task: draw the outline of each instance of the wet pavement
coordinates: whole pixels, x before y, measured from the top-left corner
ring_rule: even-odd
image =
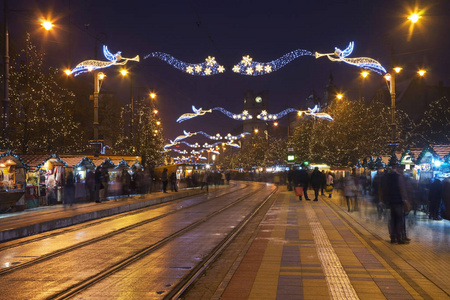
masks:
[[[450,253],[449,249],[450,222],[446,220],[440,221],[429,220],[425,214],[419,212],[408,217],[407,229],[411,242],[405,245],[391,244],[389,239],[386,212],[379,219],[376,208],[372,205],[369,198],[360,198],[359,210],[348,212],[339,193],[334,193],[333,198],[321,196],[319,202],[299,200],[294,194],[283,190],[261,224],[255,239],[241,254],[239,266],[229,272],[226,287],[216,295],[214,299],[381,299],[450,299]]]
[[[335,191],[332,198],[321,196],[318,202],[299,200],[294,194],[281,186],[274,203],[264,218],[254,236],[241,251],[237,260],[211,299],[399,299],[450,299],[450,220],[432,221],[422,212],[410,213],[407,218],[407,232],[411,242],[405,245],[390,244],[387,224],[388,210],[379,216],[369,197],[360,197],[358,209],[348,212],[342,197]],[[53,206],[16,213],[0,215],[0,236],[6,240],[14,236],[23,236],[65,226],[70,223],[83,222],[89,217],[95,219],[146,206],[202,192],[198,190],[167,194],[155,193],[150,195],[111,200],[103,203],[90,203],[78,204],[73,207]]]

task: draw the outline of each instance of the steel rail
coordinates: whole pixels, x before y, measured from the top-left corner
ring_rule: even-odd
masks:
[[[33,260],[16,265],[0,270],[0,276],[2,276],[11,273],[20,269],[26,268],[70,252],[106,239],[110,238],[114,236],[158,220],[181,211],[187,209],[200,205],[225,196],[230,194],[222,194],[224,195],[219,195],[194,204],[189,206],[185,206],[166,213],[122,228],[117,230],[92,239],[55,251],[39,257]],[[88,227],[90,225],[86,225],[79,228],[72,230],[64,231],[63,233],[74,231]],[[139,209],[139,212],[133,211],[135,213],[139,213],[146,210],[150,209],[150,206],[145,208]],[[241,191],[248,187],[248,184],[246,186],[233,192]],[[92,225],[97,225],[103,221],[99,221]],[[55,236],[53,235],[47,235],[48,238]],[[111,219],[104,221],[105,222],[111,220]],[[120,214],[116,217],[119,218]],[[125,215],[121,215],[122,217]],[[115,217],[112,219],[116,219]]]
[[[141,250],[106,269],[78,283],[73,285],[58,293],[49,297],[48,299],[68,299],[92,286],[97,283],[107,278],[113,274],[125,268],[131,264],[147,256],[174,239],[190,231],[221,213],[240,203],[240,202],[262,191],[258,189],[239,198],[231,203],[193,223],[177,231],[156,243],[153,244]]]
[[[187,277],[174,287],[163,299],[181,299],[182,295],[186,292],[199,277],[202,276],[205,271],[238,235],[245,227],[255,216],[262,208],[278,189],[276,186],[276,189],[271,193],[244,219],[233,229],[232,233],[225,238],[203,261],[205,262],[196,266]]]

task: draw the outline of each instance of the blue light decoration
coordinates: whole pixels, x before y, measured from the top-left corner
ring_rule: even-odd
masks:
[[[103,45],[103,52],[105,57],[108,61],[91,60],[87,60],[80,63],[73,69],[72,69],[68,75],[73,74],[75,77],[82,73],[89,72],[94,70],[106,68],[115,65],[125,65],[129,61],[134,61],[139,62],[139,54],[133,58],[123,58],[120,51],[113,55],[108,49],[106,45]]]
[[[314,56],[313,52],[301,49],[292,51],[277,59],[266,63],[253,61],[253,60],[249,55],[243,56],[241,61],[232,67],[233,72],[243,75],[254,76],[269,74],[280,69],[292,61],[302,56]],[[205,60],[205,62],[196,64],[183,62],[166,53],[160,52],[152,52],[144,57],[144,59],[152,57],[158,58],[172,66],[182,71],[191,75],[207,76],[226,72],[225,71],[225,67],[217,63],[214,57],[209,56]]]
[[[260,119],[267,121],[275,121],[280,118],[281,118],[289,113],[294,112],[296,112],[300,117],[303,115],[307,115],[332,121],[333,119],[329,114],[320,112],[319,113],[320,109],[317,104],[313,109],[309,108],[306,110],[302,111],[291,108],[286,109],[281,112],[277,114],[269,114],[264,109],[261,113],[257,115],[257,118]]]
[[[205,60],[205,62],[196,64],[191,63],[187,63],[179,60],[168,54],[161,52],[152,52],[144,57],[145,60],[150,57],[154,57],[158,58],[172,66],[178,69],[191,75],[209,76],[225,72],[225,67],[222,65],[220,65],[216,62],[215,57],[208,56]]]
[[[326,53],[320,54],[322,53],[315,52],[316,59],[323,56],[327,56],[331,61],[336,61],[340,62],[341,61],[351,65],[353,65],[361,68],[370,70],[382,75],[386,73],[386,69],[377,61],[374,59],[366,57],[348,58],[348,57],[353,51],[354,47],[354,43],[355,42],[351,41],[346,49],[342,50],[336,47],[334,53]]]
[[[234,114],[225,109],[221,107],[216,107],[211,109],[205,110],[201,108],[197,109],[194,105],[192,105],[192,109],[194,113],[186,113],[180,116],[177,120],[178,123],[200,116],[204,115],[207,113],[212,113],[213,110],[219,111],[230,118],[238,120],[244,120],[251,119],[254,117],[248,113],[245,109],[242,113],[238,114]]]
[[[249,55],[243,56],[241,61],[233,66],[232,70],[236,73],[243,75],[252,76],[256,76],[268,74],[276,71],[280,69],[292,61],[299,57],[304,56],[315,56],[312,52],[306,50],[300,49],[292,51],[277,59],[266,63],[258,62],[254,61]]]

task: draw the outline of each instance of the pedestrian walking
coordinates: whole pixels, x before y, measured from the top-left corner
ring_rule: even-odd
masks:
[[[433,220],[442,220],[441,216],[440,215],[440,209],[442,201],[442,182],[437,178],[433,178],[430,185],[429,192],[429,201],[430,213],[429,218]]]
[[[175,171],[174,173],[173,171],[170,175],[171,191],[174,192],[178,192],[177,183],[177,179]]]
[[[322,175],[321,180],[321,195],[323,196],[325,195],[324,193],[325,188],[326,190],[327,182],[326,184],[327,180],[327,175],[326,175],[324,170],[322,170],[321,175]]]
[[[99,203],[101,202],[100,197],[100,193],[102,182],[102,171],[100,166],[98,166],[94,174],[95,189],[94,194],[95,202]]]
[[[381,191],[383,200],[390,209],[390,220],[389,225],[391,243],[395,243],[404,244],[409,242],[404,237],[406,234],[404,227],[404,215],[405,207],[408,203],[407,195],[403,177],[400,173],[398,165],[394,165],[389,172],[386,173],[382,179],[382,187]]]
[[[346,199],[346,200],[348,211],[349,213],[352,209],[352,202],[354,201],[354,197],[355,187],[354,181],[352,177],[349,173],[346,173],[346,175],[344,181],[344,186],[343,193],[344,191],[344,196]]]
[[[68,204],[71,208],[72,206],[74,201],[75,193],[75,187],[74,176],[72,171],[69,171],[66,178],[66,182],[64,186],[64,206],[65,208]]]
[[[161,176],[161,179],[163,187],[163,193],[167,193],[167,187],[169,178],[168,177],[168,172],[167,168],[164,168]]]
[[[323,176],[321,172],[319,171],[318,167],[315,167],[315,168],[311,175],[310,179],[311,185],[314,191],[314,194],[315,196],[313,201],[318,201],[319,189],[321,188]]]
[[[331,174],[331,172],[329,172],[326,176],[326,191],[329,195],[329,198],[333,197],[332,196],[333,187],[334,183],[334,178]]]
[[[95,176],[93,171],[92,170],[88,170],[86,175],[85,184],[85,188],[87,199],[88,197],[88,202],[91,202],[95,201],[95,195],[94,197],[95,187]]]
[[[206,189],[208,193],[209,191],[208,183],[209,177],[209,176],[208,172],[205,171],[202,176],[201,185],[201,190],[203,190],[203,187],[206,186]]]
[[[306,200],[310,200],[308,197],[306,192],[309,180],[309,177],[305,166],[301,167],[303,168],[298,168],[293,171],[292,176],[292,180],[294,188],[295,190],[295,187],[301,187],[302,191],[298,195],[300,201],[302,200],[302,196],[304,195]]]

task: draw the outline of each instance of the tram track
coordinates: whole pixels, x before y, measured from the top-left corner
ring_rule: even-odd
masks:
[[[175,239],[182,236],[192,230],[247,199],[261,192],[260,188],[242,196],[221,208],[182,228],[157,242],[146,247],[96,274],[85,279],[48,298],[49,299],[68,299],[86,290],[101,281],[122,270],[128,266],[144,258]],[[228,244],[263,205],[276,191],[275,188],[259,205],[238,224],[233,230],[207,257],[203,259],[183,281],[174,288],[175,292],[169,292],[175,294],[182,290],[184,291],[189,285],[185,283],[192,283],[196,277],[200,276],[202,270],[206,268],[223,249]]]
[[[242,187],[238,189],[230,191],[229,193],[221,194],[196,203],[188,206],[181,207],[160,215],[116,230],[93,239],[78,243],[36,258],[28,262],[26,262],[0,270],[0,277],[6,274],[41,263],[56,257],[98,242],[126,232],[127,231],[143,226],[184,210],[192,208],[229,195],[244,190],[250,186],[246,184]],[[64,230],[53,234],[46,235],[43,237],[39,237],[29,240],[0,248],[0,252],[6,250],[26,244],[51,238],[71,232],[77,231],[101,224],[109,222],[113,220],[140,213],[153,209],[174,204],[172,200],[171,202],[155,206],[151,206],[133,211],[128,213],[115,215],[115,216],[94,222],[71,229]],[[180,198],[178,202],[186,200],[185,198]],[[194,198],[199,196],[197,195],[187,198]]]
[[[197,194],[183,197],[170,201],[149,206],[134,210],[95,220],[86,221],[87,224],[77,224],[70,226],[66,228],[63,228],[52,230],[57,232],[48,233],[48,232],[41,233],[39,237],[17,239],[19,241],[13,240],[5,242],[6,245],[0,246],[0,252],[6,250],[43,240],[61,235],[68,233],[77,231],[81,229],[87,229],[90,227],[94,226],[124,217],[125,216],[129,216],[141,213],[145,211],[172,205],[175,203],[184,201],[187,199],[193,199],[200,196],[204,196],[207,194]],[[228,190],[228,194],[237,192],[248,187],[248,185],[244,185],[244,186],[237,189],[232,190]],[[207,200],[208,201],[215,199],[218,197],[222,197],[227,194],[219,194],[219,195]],[[219,191],[215,191],[212,193],[218,193],[223,192],[220,190]],[[77,228],[70,228],[74,226]],[[1,270],[0,273],[1,276]]]

